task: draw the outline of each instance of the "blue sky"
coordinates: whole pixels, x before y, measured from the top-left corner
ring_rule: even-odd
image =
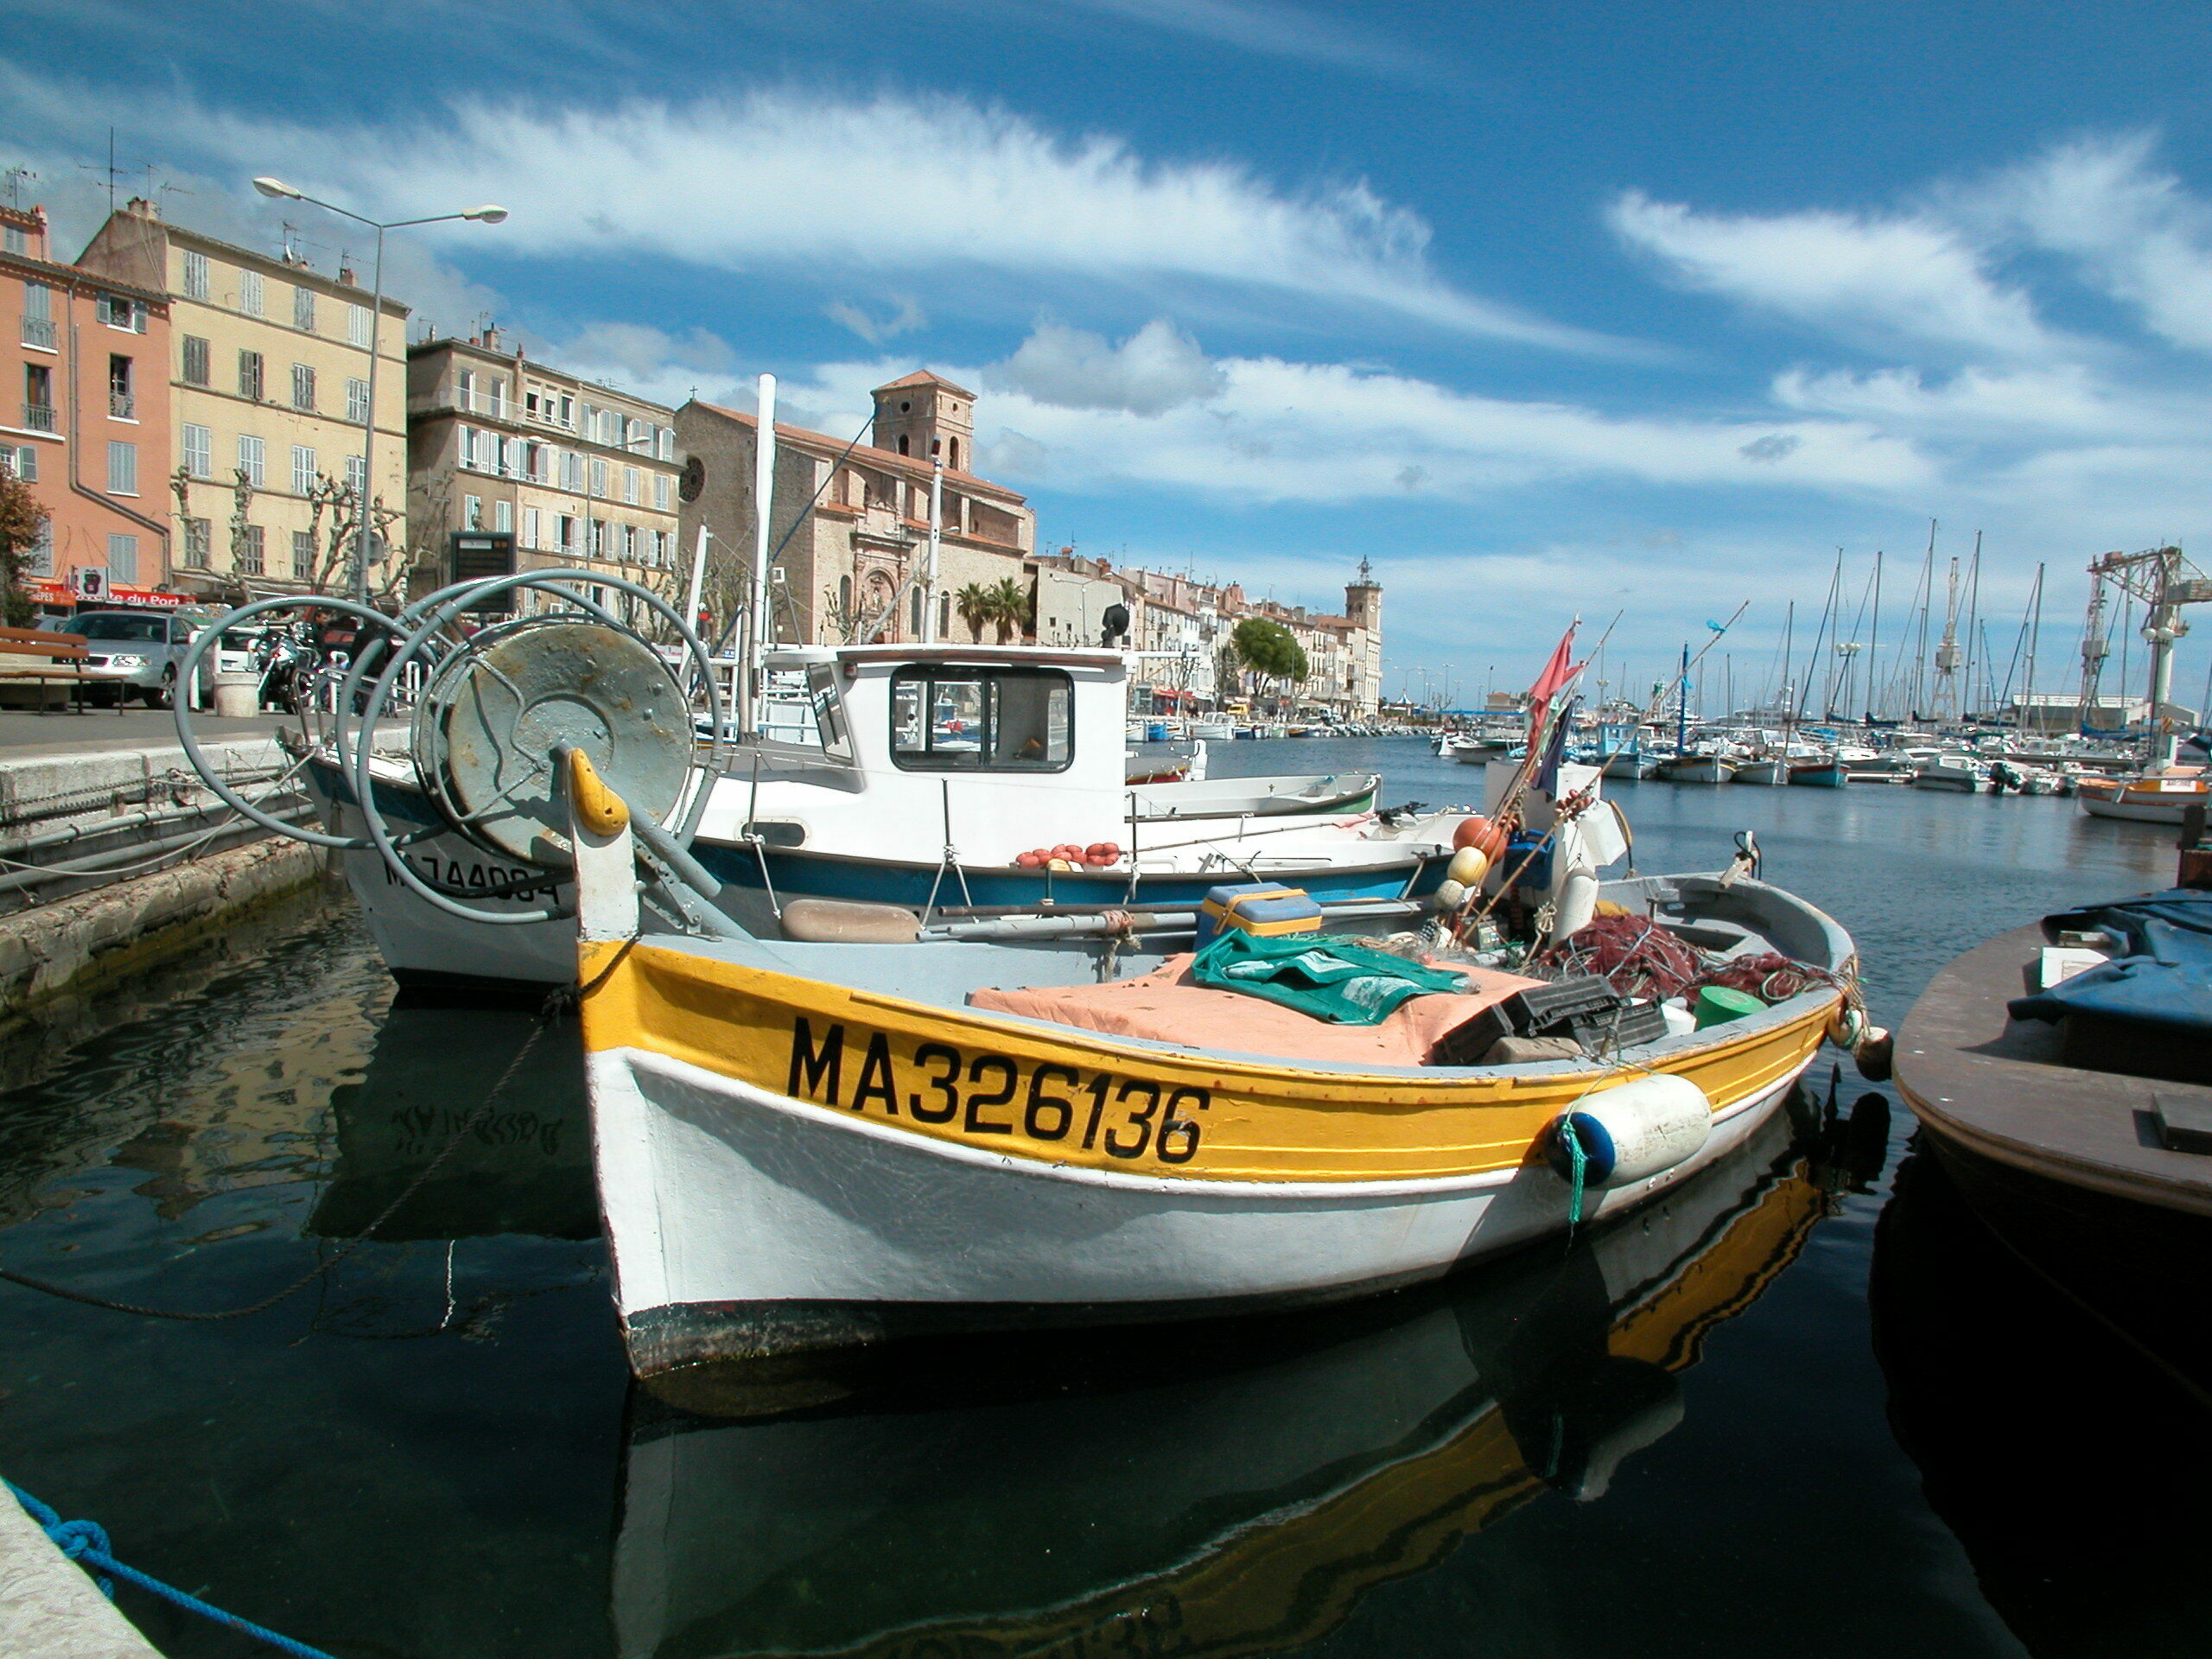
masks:
[[[1993,651],[2007,658],[2035,564],[2050,564],[2039,687],[2060,689],[2096,552],[2171,541],[2205,552],[2212,340],[2212,10],[2168,4],[1274,5],[1262,0],[947,0],[926,8],[811,0],[643,8],[535,0],[454,6],[16,0],[0,57],[0,155],[76,234],[98,222],[109,124],[132,181],[167,184],[166,211],[217,233],[270,244],[286,215],[245,188],[258,172],[391,216],[499,200],[512,219],[407,234],[393,287],[448,330],[489,315],[564,364],[661,396],[749,403],[752,376],[773,370],[802,419],[850,433],[871,384],[923,364],[978,386],[982,469],[1031,493],[1045,543],[1243,581],[1287,601],[1332,607],[1363,555],[1387,586],[1390,684],[1526,679],[1570,613],[1618,625],[1607,677],[1647,683],[1682,638],[1751,601],[1727,646],[1740,689],[1770,675],[1787,601],[1816,617],[1839,547],[1855,596],[1875,550],[1886,549],[1885,658],[1933,517],[1940,560],[1985,539],[1982,605]],[[294,207],[308,252],[327,269],[346,238],[339,222]],[[2177,689],[2197,701],[2208,652],[2190,639]]]

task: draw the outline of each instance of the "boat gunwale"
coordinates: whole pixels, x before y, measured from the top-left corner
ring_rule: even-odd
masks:
[[[1952,1019],[1985,1017],[2008,999],[1993,992],[1986,969],[1995,961],[2022,967],[2046,941],[2038,925],[2030,924],[1986,940],[1940,969],[1898,1030],[1894,1082],[1906,1105],[1935,1135],[2029,1175],[2183,1213],[2212,1216],[2212,1157],[2130,1143],[2166,1159],[2196,1158],[2204,1167],[2194,1176],[2108,1161],[2092,1151],[2069,1151],[2022,1132],[2010,1133],[1986,1122],[1974,1105],[1935,1092],[1952,1084],[1944,1073],[1962,1061],[1975,1068],[1978,1096],[2003,1097],[2049,1095],[2054,1078],[2100,1085],[2105,1110],[2135,1113],[2147,1108],[2159,1090],[2212,1096],[2206,1086],[2072,1066],[2060,1061],[1981,1052],[1948,1036],[1925,1037],[1923,1024],[1947,1012]],[[1980,1045],[1984,1049],[2017,1023],[2008,1018]]]

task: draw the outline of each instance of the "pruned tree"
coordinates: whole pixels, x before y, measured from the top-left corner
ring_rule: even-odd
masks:
[[[11,467],[0,467],[0,581],[4,581],[4,591],[0,591],[0,614],[4,614],[6,626],[29,626],[35,617],[35,607],[24,584],[43,540],[50,516],[48,509],[35,499],[28,484],[16,475]]]

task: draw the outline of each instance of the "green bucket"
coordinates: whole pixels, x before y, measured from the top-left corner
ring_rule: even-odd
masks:
[[[1706,986],[1699,989],[1695,1007],[1696,1028],[1701,1030],[1761,1012],[1768,1006],[1756,995],[1726,987]]]

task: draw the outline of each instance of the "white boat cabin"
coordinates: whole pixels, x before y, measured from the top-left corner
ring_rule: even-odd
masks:
[[[710,840],[737,840],[748,823],[768,845],[882,855],[897,843],[901,856],[934,861],[948,843],[967,861],[1007,863],[1020,851],[1067,842],[1129,844],[1129,792],[1124,782],[1124,715],[1128,667],[1118,650],[969,644],[779,648],[764,660],[771,677],[804,678],[817,740],[804,744],[767,738],[737,749],[701,829]]]

